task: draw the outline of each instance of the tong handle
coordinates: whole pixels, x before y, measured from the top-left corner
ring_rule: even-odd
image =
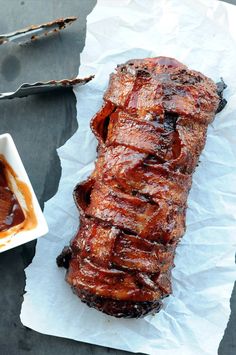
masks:
[[[85,84],[94,78],[94,74],[90,76],[85,78],[77,78],[60,80],[60,81],[53,80],[46,82],[37,82],[32,84],[26,83],[22,84],[15,92],[8,92],[0,94],[0,100],[9,99],[17,97],[19,98],[29,96],[27,95],[32,95],[45,93],[57,90],[62,90],[71,89],[73,86],[78,85],[83,85]]]

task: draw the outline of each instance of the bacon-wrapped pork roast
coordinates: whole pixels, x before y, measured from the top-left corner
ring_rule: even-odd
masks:
[[[157,312],[161,307],[163,298],[171,294],[171,271],[176,247],[185,230],[186,203],[194,171],[205,143],[208,124],[212,122],[217,111],[223,108],[225,101],[222,97],[223,83],[217,85],[210,79],[198,72],[189,69],[175,59],[163,57],[129,61],[117,67],[116,72],[111,74],[108,88],[104,96],[104,105],[92,120],[91,127],[98,140],[98,157],[94,171],[87,181],[77,185],[74,191],[74,198],[80,213],[80,227],[70,246],[65,248],[57,259],[58,265],[68,268],[66,279],[76,293],[86,304],[110,315],[118,317],[140,317],[152,312]]]

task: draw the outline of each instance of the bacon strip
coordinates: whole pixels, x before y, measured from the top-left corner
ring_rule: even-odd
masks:
[[[205,143],[208,124],[212,122],[222,100],[222,94],[212,80],[171,58],[159,57],[140,60],[131,60],[124,64],[118,66],[115,73],[111,74],[109,86],[104,95],[104,105],[92,120],[91,127],[98,140],[98,157],[94,171],[88,180],[76,186],[74,193],[75,202],[80,212],[81,225],[69,248],[65,249],[57,262],[68,267],[66,279],[80,299],[90,306],[116,317],[140,317],[152,312],[157,312],[161,307],[162,299],[171,293],[171,273],[176,246],[185,231],[185,218],[187,197],[191,186],[192,176]]]

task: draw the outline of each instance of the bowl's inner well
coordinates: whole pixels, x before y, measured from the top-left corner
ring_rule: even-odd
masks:
[[[20,180],[15,172],[4,156],[0,153],[0,248],[8,243],[13,236],[18,237],[15,235],[22,231],[27,231],[35,228],[37,224],[37,220],[33,206],[32,195],[27,184]]]

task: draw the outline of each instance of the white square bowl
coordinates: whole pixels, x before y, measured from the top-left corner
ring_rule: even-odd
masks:
[[[2,252],[18,246],[33,240],[44,235],[48,232],[48,226],[39,204],[27,174],[20,157],[14,142],[10,134],[7,133],[0,135],[0,154],[4,156],[5,159],[14,171],[18,179],[24,183],[25,183],[31,195],[32,207],[35,216],[37,221],[35,225],[32,229],[26,230],[23,229],[18,232],[13,232],[5,238],[0,238],[0,252]]]

